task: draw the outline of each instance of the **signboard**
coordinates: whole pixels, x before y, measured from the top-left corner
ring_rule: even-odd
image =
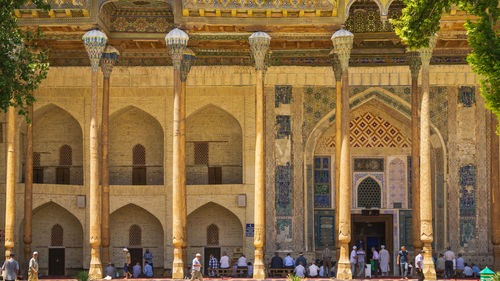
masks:
[[[254,237],[254,225],[253,223],[251,224],[246,224],[246,237]]]

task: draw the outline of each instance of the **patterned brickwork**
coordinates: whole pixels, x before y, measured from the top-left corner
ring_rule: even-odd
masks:
[[[335,108],[335,88],[323,87],[304,87],[304,121],[303,132],[304,140],[310,133],[319,120]]]
[[[292,168],[288,162],[286,166],[276,166],[276,170],[275,177],[276,181],[275,185],[276,189],[276,216],[291,216],[292,214],[293,201],[292,182]]]

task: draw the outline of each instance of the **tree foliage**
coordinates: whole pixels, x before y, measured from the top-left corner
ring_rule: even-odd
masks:
[[[429,37],[439,31],[440,26],[439,22],[444,11],[449,12],[452,4],[472,15],[478,17],[472,21],[468,20],[466,24],[468,42],[472,50],[467,59],[474,72],[480,76],[481,92],[486,101],[486,106],[496,114],[500,120],[500,52],[499,23],[498,18],[500,10],[499,7],[499,0],[405,0],[406,8],[404,8],[401,18],[394,20],[396,32],[407,45],[412,49],[428,46],[429,42]]]
[[[34,0],[28,3],[28,0],[0,0],[0,109],[6,111],[9,106],[14,106],[19,109],[19,113],[26,115],[27,111],[27,106],[34,102],[33,92],[47,76],[48,66],[46,52],[38,49],[36,43],[41,35],[41,30],[31,31],[25,31],[21,30],[18,24],[17,19],[14,15],[14,10],[28,4],[39,9],[47,10],[50,6],[41,0]]]

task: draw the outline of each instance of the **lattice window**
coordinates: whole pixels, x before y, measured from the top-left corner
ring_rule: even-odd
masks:
[[[330,172],[331,163],[330,162],[330,157],[324,156],[326,157],[315,157],[314,160],[314,208],[331,208],[331,193],[332,180]]]
[[[212,224],[207,227],[207,245],[210,246],[215,246],[219,245],[219,228],[214,224]]]
[[[145,165],[146,163],[146,151],[144,146],[140,144],[138,144],[133,147],[133,164],[134,166],[138,166]]]
[[[372,178],[368,177],[361,182],[358,186],[358,192],[357,190],[358,200],[358,208],[381,208],[381,188],[379,184]]]
[[[137,225],[132,225],[129,230],[129,245],[132,246],[137,246],[141,245],[142,241],[142,232],[141,228]]]
[[[59,152],[59,165],[62,166],[71,166],[72,164],[72,148],[68,145],[64,145],[60,147]]]
[[[61,225],[57,224],[53,226],[51,232],[51,246],[63,246],[63,229]]]
[[[41,156],[40,152],[34,152],[33,155],[33,166],[36,167],[40,167],[41,165]]]
[[[195,165],[208,165],[209,156],[209,147],[208,142],[198,142],[194,143],[194,161]]]

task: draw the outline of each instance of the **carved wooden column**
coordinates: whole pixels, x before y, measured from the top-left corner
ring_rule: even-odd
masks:
[[[175,28],[165,36],[166,43],[172,58],[174,70],[174,100],[173,133],[173,194],[172,199],[173,213],[173,235],[174,257],[172,275],[172,279],[184,279],[185,272],[184,272],[183,249],[187,246],[186,227],[186,171],[185,166],[186,162],[185,141],[185,90],[183,91],[181,76],[181,66],[184,52],[189,38],[187,34],[179,29]]]
[[[16,108],[13,106],[9,106],[7,114],[7,152],[6,175],[6,193],[5,198],[6,202],[5,209],[5,257],[9,257],[12,252],[15,245],[15,167],[16,163],[15,152],[15,138]]]
[[[430,100],[429,71],[429,66],[432,55],[432,52],[437,40],[437,36],[431,36],[429,47],[419,49],[422,63],[422,92],[420,124],[421,131],[420,132],[420,199],[420,238],[423,244],[424,256],[424,264],[433,265],[432,253],[433,231],[432,219],[433,215],[432,210],[432,196],[431,173],[430,117],[429,98]],[[434,266],[424,266],[423,272],[426,280],[436,280],[436,274]]]
[[[255,72],[256,96],[256,119],[255,123],[256,133],[255,164],[255,192],[254,215],[254,236],[255,256],[253,278],[257,280],[261,280],[265,279],[265,273],[264,252],[263,248],[265,243],[265,156],[264,104],[264,77],[266,69],[265,60],[269,47],[271,37],[267,34],[263,32],[255,32],[249,38],[250,46],[255,62],[256,74]]]
[[[100,199],[99,176],[98,166],[99,162],[98,153],[98,139],[97,116],[97,82],[99,66],[99,62],[107,41],[107,36],[98,30],[94,29],[84,34],[83,38],[84,44],[89,56],[92,71],[91,82],[90,124],[89,133],[89,147],[90,159],[89,163],[90,177],[89,215],[90,219],[90,233],[91,259],[89,273],[89,280],[97,280],[102,279],[102,266],[100,257],[101,235],[101,210]]]
[[[26,141],[25,164],[25,180],[24,203],[24,227],[23,225],[24,258],[29,261],[31,254],[32,232],[32,210],[33,176],[33,121],[34,123],[33,114],[33,107],[31,104],[28,108],[28,117],[30,121],[27,125]]]
[[[491,176],[490,180],[491,188],[491,206],[490,210],[492,230],[491,233],[491,238],[493,246],[494,265],[493,269],[496,271],[500,271],[500,196],[499,173],[499,137],[497,133],[498,120],[496,115],[492,113],[491,116],[491,157],[490,155],[491,163]]]
[[[420,176],[419,178],[420,170],[420,141],[418,121],[419,115],[418,116],[419,108],[418,102],[419,96],[418,81],[421,65],[422,64],[419,52],[415,51],[408,51],[407,56],[411,73],[411,115],[412,137],[411,168],[412,212],[412,228],[413,244],[415,255],[422,247],[422,243],[420,239]]]
[[[336,84],[336,102],[335,121],[336,125],[335,146],[335,237],[336,259],[338,261],[340,254],[340,250],[338,242],[339,226],[339,198],[340,200],[339,192],[340,166],[341,144],[342,139],[341,120],[342,106],[341,102],[342,90],[342,70],[338,56],[338,55],[333,52],[331,56],[332,60],[332,67],[334,72]]]
[[[341,143],[339,181],[339,201],[338,212],[339,226],[338,241],[340,249],[340,255],[337,268],[337,279],[346,280],[352,279],[352,275],[349,258],[349,243],[351,239],[351,184],[350,153],[349,126],[350,116],[348,71],[350,54],[353,42],[353,34],[342,28],[333,34],[331,39],[333,43],[335,52],[338,56],[340,62],[342,73],[342,93],[340,101],[335,101],[341,104],[341,132],[342,134]]]
[[[102,109],[101,132],[101,152],[102,156],[101,163],[101,174],[102,196],[102,224],[101,228],[102,234],[102,261],[106,266],[110,261],[109,247],[110,245],[109,217],[110,213],[109,184],[109,161],[108,154],[109,146],[108,148],[109,131],[108,127],[109,121],[109,99],[110,77],[114,66],[118,60],[119,56],[119,51],[109,44],[105,49],[102,55],[101,69],[103,73],[103,86]]]

